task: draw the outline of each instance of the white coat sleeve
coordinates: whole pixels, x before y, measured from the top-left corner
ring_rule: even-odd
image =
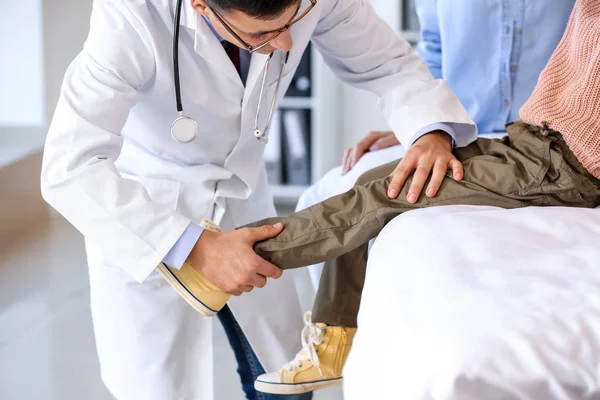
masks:
[[[456,146],[465,146],[477,138],[477,129],[467,112],[447,84],[441,80],[434,80],[422,57],[413,53],[411,45],[400,37],[383,21],[377,16],[367,0],[328,0],[323,2],[322,12],[312,39],[327,64],[339,78],[351,85],[371,92],[378,96],[380,105],[389,124],[401,143],[409,143],[415,134],[426,126],[437,123],[451,124],[456,127],[464,124],[464,129],[457,129]]]
[[[143,186],[135,181],[122,178],[114,165],[122,147],[121,131],[136,100],[137,93],[155,74],[155,59],[148,32],[130,11],[122,0],[102,0],[95,2],[91,20],[90,33],[82,51],[68,68],[62,87],[60,97],[46,142],[41,179],[42,193],[46,201],[74,225],[94,247],[100,250],[102,258],[124,270],[141,283],[163,259],[191,222],[169,207],[152,201]]]

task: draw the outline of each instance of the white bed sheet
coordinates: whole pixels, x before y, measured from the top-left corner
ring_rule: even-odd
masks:
[[[388,224],[376,241],[371,252],[359,319],[359,328],[344,373],[345,399],[460,400],[515,399],[549,400],[600,399],[600,209],[534,208],[504,210],[488,207],[453,206],[420,210],[405,214]]]

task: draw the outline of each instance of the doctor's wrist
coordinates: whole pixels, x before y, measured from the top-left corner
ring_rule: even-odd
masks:
[[[452,151],[453,147],[453,139],[451,135],[444,131],[439,130],[435,130],[423,135],[417,140],[415,142],[412,146],[419,145],[423,145],[427,147],[432,146],[438,146],[447,147],[448,151]]]
[[[214,232],[206,230],[204,230],[193,247],[191,251],[186,260],[186,262],[195,268],[201,271],[204,264],[206,264],[201,261],[206,258],[211,251],[211,246],[215,239],[219,234],[218,232]]]

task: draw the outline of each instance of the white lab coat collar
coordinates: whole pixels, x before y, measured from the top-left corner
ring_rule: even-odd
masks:
[[[216,65],[226,75],[237,83],[244,89],[244,86],[238,73],[228,57],[221,44],[212,31],[210,27],[198,12],[192,6],[190,0],[183,0],[181,22],[182,25],[195,31],[195,39],[194,48],[197,53],[208,61]],[[264,65],[268,56],[261,54],[252,54],[246,84],[244,98],[249,95],[260,80]]]
[[[181,19],[181,25],[194,31],[194,48],[197,53],[211,63],[217,65],[222,72],[243,88],[243,84],[238,74],[223,48],[222,44],[217,38],[201,15],[193,8],[190,0],[183,0]]]
[[[193,30],[196,31],[197,25],[197,19],[196,17],[197,13],[192,6],[191,0],[183,0],[182,9],[181,19],[180,23],[181,25]]]
[[[242,90],[244,86],[238,73],[233,64],[224,50],[223,46],[214,34],[209,26],[200,14],[192,9],[195,14],[196,22],[196,27],[194,48],[195,52],[208,61],[213,64],[222,72],[238,84]]]

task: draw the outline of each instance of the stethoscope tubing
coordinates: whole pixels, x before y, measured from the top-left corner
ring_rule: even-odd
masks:
[[[173,48],[173,57],[174,77],[174,81],[176,101],[177,110],[181,115],[183,108],[181,99],[180,82],[179,59],[179,48],[180,24],[181,12],[183,0],[177,0],[174,25]]]
[[[179,116],[171,125],[171,135],[174,140],[179,143],[188,143],[194,140],[197,135],[198,126],[195,120],[189,117],[183,116],[183,107],[181,97],[180,75],[179,64],[179,47],[180,23],[183,0],[177,0],[174,21],[173,50],[173,75],[176,101],[176,105]],[[275,53],[271,53],[265,63],[262,79],[255,119],[255,125],[254,134],[257,139],[264,144],[268,144],[268,134],[270,128],[283,73],[289,57],[289,50],[282,61],[280,69],[273,99],[268,114],[266,126],[264,131],[259,129],[259,124],[260,108],[262,101],[268,71],[271,59]],[[175,126],[183,120],[190,120],[195,131],[188,135],[178,136]]]

